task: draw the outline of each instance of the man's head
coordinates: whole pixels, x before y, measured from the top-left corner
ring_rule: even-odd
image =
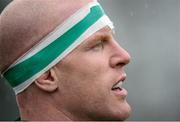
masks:
[[[72,120],[125,120],[129,115],[131,110],[126,100],[127,92],[124,88],[117,88],[117,84],[125,80],[126,76],[124,70],[124,66],[129,63],[130,57],[128,53],[117,43],[113,37],[113,32],[111,27],[107,25],[100,28],[89,36],[78,46],[70,52],[59,62],[42,74],[27,88],[17,96],[20,108],[21,114],[23,118],[33,120],[32,116],[36,120],[58,120],[63,115],[67,117],[62,117],[64,120],[68,118]],[[45,36],[60,24],[64,23],[65,20],[78,10],[92,1],[93,0],[79,0],[75,2],[74,0],[17,0],[7,8],[2,15],[1,29],[2,33],[1,35],[2,39],[1,41],[2,45],[1,50],[3,57],[1,66],[1,70],[5,70],[13,62],[23,54],[27,52],[30,48],[38,43]],[[38,114],[38,111],[41,112],[43,110],[49,111],[44,117],[42,113]],[[35,114],[39,115],[39,118],[35,115]],[[91,34],[91,31],[87,32]]]

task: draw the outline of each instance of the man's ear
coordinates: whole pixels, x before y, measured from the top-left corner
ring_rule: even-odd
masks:
[[[46,91],[47,92],[54,92],[58,87],[58,79],[55,72],[53,68],[52,68],[46,72],[39,77],[39,78],[35,80],[35,84],[42,90]]]

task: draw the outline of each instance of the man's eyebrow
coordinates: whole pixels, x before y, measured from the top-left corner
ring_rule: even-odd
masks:
[[[105,38],[111,35],[114,35],[114,30],[108,29],[109,30],[106,29],[105,31],[101,32],[97,32],[93,34],[90,38],[86,39],[85,43],[83,44],[87,44],[95,42],[97,40]]]

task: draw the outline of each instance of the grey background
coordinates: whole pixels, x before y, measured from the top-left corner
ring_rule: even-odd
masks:
[[[10,87],[8,83],[7,82],[6,83],[4,79],[0,79],[0,121],[5,120],[12,120],[10,121],[16,120],[19,116],[19,114],[17,104],[15,100],[15,95],[13,91]]]
[[[8,4],[13,0],[0,0],[0,14],[1,12],[7,4]]]
[[[114,23],[116,27],[116,31],[117,39],[123,47],[124,47],[128,50],[132,57],[131,63],[128,65],[127,72],[127,79],[124,86],[129,92],[128,96],[128,100],[134,110],[129,120],[180,120],[180,0],[100,0],[100,2],[104,8],[106,12],[110,17]]]
[[[131,116],[128,120],[135,120],[137,121],[142,120],[146,121],[159,120],[180,120],[180,75],[180,0],[99,0],[106,12],[114,23],[116,32],[116,38],[119,42],[121,46],[128,50],[132,57],[131,62],[128,66],[126,70],[128,76],[124,86],[129,92],[128,96],[128,100],[133,109],[133,112]],[[15,118],[18,114],[16,105],[14,101],[14,97],[11,89],[0,80],[0,86],[5,86],[9,88],[7,89],[4,87],[0,87],[0,119],[1,121],[4,115],[5,118],[5,113],[11,113],[9,118]],[[2,6],[1,2],[0,6]]]

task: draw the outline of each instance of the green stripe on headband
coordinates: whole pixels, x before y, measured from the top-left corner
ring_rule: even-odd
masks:
[[[90,9],[90,13],[83,19],[78,23],[75,25],[61,36],[46,47],[31,57],[20,63],[8,69],[3,75],[9,82],[13,88],[14,87],[15,87],[27,80],[42,70],[60,55],[71,45],[72,45],[77,38],[78,38],[92,25],[104,15],[104,12],[101,6],[97,5],[95,6],[94,6]]]

